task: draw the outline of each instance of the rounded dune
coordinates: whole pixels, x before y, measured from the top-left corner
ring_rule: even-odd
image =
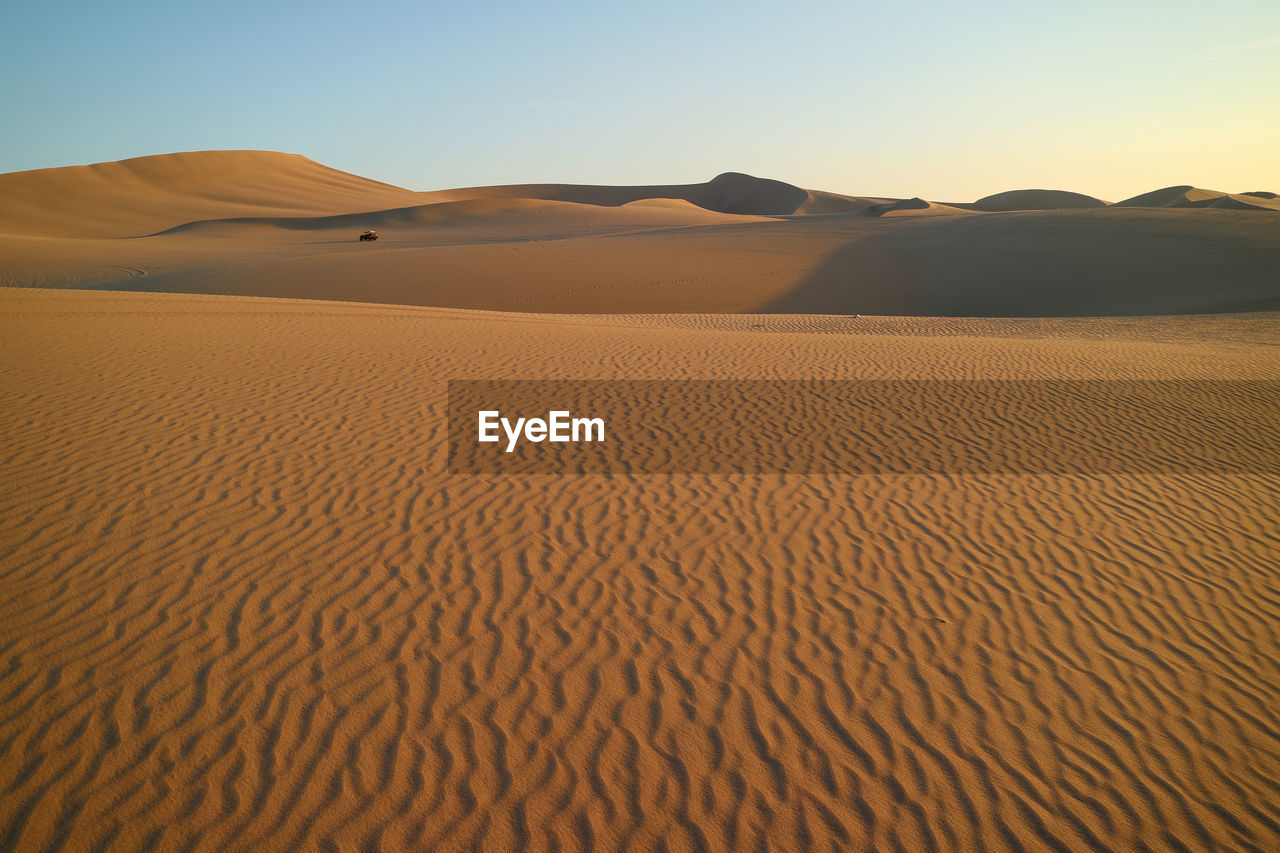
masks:
[[[783,182],[727,171],[704,183],[692,184],[615,186],[562,184],[540,184],[485,187],[450,192],[473,197],[521,197],[614,207],[645,200],[684,200],[704,209],[720,213],[747,215],[793,215],[810,200],[810,192]]]
[[[617,209],[627,211],[628,219],[637,223],[650,221],[656,224],[669,221],[673,224],[708,224],[713,223],[726,224],[735,222],[770,221],[775,217],[766,215],[728,214],[707,209],[685,199],[663,198],[648,198],[626,203]]]
[[[1280,201],[1276,201],[1274,193],[1256,191],[1249,193],[1235,194],[1199,188],[1188,185],[1181,185],[1163,188],[1115,203],[1118,207],[1213,208],[1243,210],[1271,210],[1280,211]]]
[[[438,240],[452,236],[467,241],[484,239],[506,241],[583,236],[607,232],[739,221],[768,221],[762,217],[728,217],[678,199],[648,199],[615,207],[512,197],[490,197],[438,202],[391,209],[313,217],[242,217],[193,221],[152,236],[168,235],[270,237],[273,231],[336,232],[344,237],[355,231],[366,229],[381,230],[383,239],[403,240],[426,235]]]
[[[890,203],[888,199],[847,196],[828,192],[810,190],[806,201],[795,211],[799,215],[861,214],[870,215],[870,208],[876,205]]]
[[[1271,210],[1280,211],[1280,201],[1262,195],[1250,194],[1224,194],[1209,202],[1207,206],[1220,209],[1257,211],[1258,210]]]
[[[728,172],[720,175],[701,187],[691,200],[703,207],[723,213],[769,215],[792,215],[809,200],[809,192],[781,181],[760,178],[736,172]]]
[[[143,157],[89,165],[0,174],[0,234],[109,238],[146,235],[196,220],[241,216],[316,215],[385,208],[420,202],[419,193],[329,168],[300,155],[266,151],[199,151]]]
[[[1105,207],[1108,202],[1083,194],[1058,190],[1029,189],[1008,191],[987,196],[970,204],[971,209],[992,212],[1035,210],[1082,209]]]
[[[970,212],[958,207],[930,201],[918,197],[915,197],[875,206],[871,210],[881,217],[886,218],[944,215],[965,214]]]
[[[1162,188],[1138,195],[1115,203],[1116,207],[1186,207],[1195,206],[1197,202],[1201,202],[1218,198],[1224,193],[1200,189],[1189,185],[1179,185]]]

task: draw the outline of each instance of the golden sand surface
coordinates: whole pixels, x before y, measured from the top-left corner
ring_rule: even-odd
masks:
[[[0,292],[0,843],[1,850],[1258,850],[1280,850],[1280,477],[1261,475],[826,475],[450,476],[443,457],[446,381],[459,378],[1280,379],[1280,315],[1054,320],[696,314],[535,314],[226,296],[12,288]],[[1071,423],[1071,410],[1045,413],[1046,436]]]

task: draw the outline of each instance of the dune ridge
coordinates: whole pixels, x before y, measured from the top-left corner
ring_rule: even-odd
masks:
[[[1205,208],[1264,211],[1269,210],[1280,211],[1280,201],[1276,201],[1276,194],[1269,192],[1255,192],[1235,194],[1183,185],[1164,188],[1130,198],[1116,203],[1116,207],[1195,208]]]
[[[711,211],[730,214],[780,216],[819,212],[845,212],[863,209],[862,200],[827,192],[807,190],[780,181],[727,171],[705,183],[676,185],[608,186],[560,184],[509,185],[445,191],[449,198],[514,197],[561,201],[600,206],[615,207],[646,200],[682,200]]]
[[[322,216],[254,217],[196,220],[147,236],[261,227],[303,231],[349,230],[362,228],[419,227],[465,229],[468,236],[490,232],[509,240],[558,234],[573,235],[602,232],[611,228],[662,227],[723,222],[763,221],[764,217],[735,216],[731,218],[681,200],[644,199],[616,207],[593,207],[588,211],[580,204],[556,201],[493,197],[429,203],[397,208]]]
[[[1077,193],[1058,190],[1030,189],[1003,192],[981,198],[967,206],[973,209],[991,212],[1033,210],[1083,209],[1105,207],[1108,203],[1100,199]]]
[[[933,202],[917,197],[874,206],[870,210],[876,215],[887,218],[907,216],[953,215],[966,213],[965,209],[955,206]]]
[[[87,166],[0,175],[0,285],[264,295],[515,311],[882,314],[928,316],[1080,316],[1258,311],[1280,309],[1274,260],[1280,248],[1268,192],[1230,195],[1177,186],[1113,205],[1076,194],[1045,190],[1012,191],[969,203],[844,196],[730,172],[703,184],[630,187],[519,184],[418,193],[332,170],[299,156],[264,152],[193,152]],[[381,232],[377,244],[356,244],[355,236],[368,228]]]
[[[441,442],[446,379],[475,376],[663,378],[1280,378],[1276,315],[1054,321],[694,315],[561,316],[177,294],[6,290],[0,306],[0,698],[0,849],[319,849],[742,850],[1275,849],[1280,842],[1280,700],[1277,478],[1257,476],[667,476],[582,479],[444,476]],[[1070,411],[1045,411],[1046,436],[1075,427]]]
[[[828,215],[841,214],[876,216],[905,209],[994,212],[1098,208],[1109,204],[1090,196],[1059,190],[1031,189],[1002,192],[971,202],[940,203],[919,198],[891,199],[858,197],[802,188],[780,181],[728,171],[700,184],[631,186],[552,184],[506,185],[417,192],[329,168],[297,154],[251,150],[212,150],[146,156],[119,161],[0,174],[0,234],[76,237],[127,237],[158,233],[202,220],[255,217],[319,217],[373,212],[440,203],[503,199],[554,201],[601,207],[619,207],[646,200],[681,200],[714,213],[754,216]],[[1115,203],[1115,207],[1280,209],[1274,192],[1256,191],[1235,194],[1176,185]]]
[[[140,236],[197,219],[259,215],[315,215],[409,204],[421,197],[417,193],[326,167],[300,155],[266,151],[201,151],[149,156],[98,164],[0,174],[0,234],[105,238]]]

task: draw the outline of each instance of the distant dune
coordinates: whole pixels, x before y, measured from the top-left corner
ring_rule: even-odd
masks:
[[[1273,192],[1258,192],[1232,194],[1186,186],[1174,186],[1133,197],[1116,203],[1116,207],[1214,208],[1240,210],[1269,210],[1280,211],[1280,203]]]
[[[844,212],[862,208],[860,200],[829,193],[808,191],[783,182],[730,172],[722,174],[705,183],[681,185],[607,186],[552,184],[500,186],[446,191],[456,196],[535,198],[601,206],[618,206],[646,200],[682,200],[714,212],[744,215],[790,215],[814,212]]]
[[[911,216],[948,215],[965,214],[965,210],[955,206],[938,203],[916,197],[894,202],[877,205],[871,209],[874,214],[888,218]]]
[[[206,151],[143,157],[93,165],[0,174],[0,234],[87,237],[129,237],[152,233],[194,220],[235,216],[289,216],[330,214],[407,205],[421,200],[417,193],[328,168],[299,155],[260,151]]]
[[[1167,188],[1110,206],[1086,195],[1052,190],[1017,190],[966,203],[846,196],[728,171],[702,184],[640,186],[516,185],[415,192],[326,168],[301,156],[255,151],[214,151],[147,157],[113,163],[0,175],[0,284],[313,298],[498,310],[581,312],[841,313],[976,316],[1073,316],[1251,311],[1280,308],[1275,259],[1280,251],[1276,200],[1264,191],[1233,195],[1185,187]],[[377,244],[354,241],[367,228],[381,232]]]
[[[968,206],[973,209],[987,212],[1036,210],[1082,209],[1103,207],[1107,206],[1107,202],[1093,197],[1077,193],[1057,190],[1029,189],[1003,192],[982,198]]]
[[[252,232],[262,228],[321,232],[395,228],[461,231],[461,238],[478,238],[488,235],[509,239],[525,239],[558,235],[571,236],[614,229],[753,221],[762,221],[761,217],[738,216],[730,217],[680,200],[646,199],[616,207],[587,206],[568,202],[533,199],[493,197],[440,202],[391,209],[313,217],[247,217],[199,220],[168,229],[160,234],[193,234],[214,233],[228,235],[237,230]]]

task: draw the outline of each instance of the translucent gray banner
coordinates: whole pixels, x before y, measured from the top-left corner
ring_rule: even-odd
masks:
[[[951,473],[1102,473],[1169,474],[1194,472],[1280,474],[1280,381],[930,380],[827,380],[585,381],[479,380],[449,382],[449,471],[456,474],[833,473],[862,474]]]

